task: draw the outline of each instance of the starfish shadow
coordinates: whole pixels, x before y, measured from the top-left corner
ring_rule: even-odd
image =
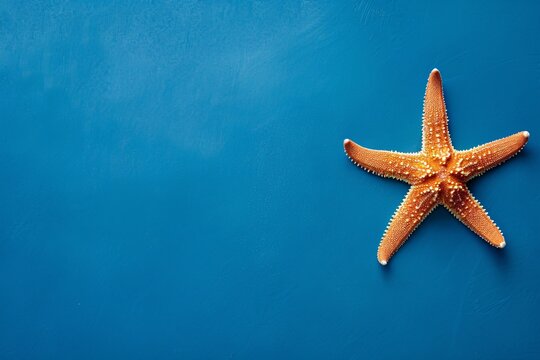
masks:
[[[385,266],[379,266],[382,268],[381,272],[382,270],[383,277],[387,279],[391,276],[392,270],[392,266],[389,262],[389,264]]]
[[[506,247],[508,248],[503,249],[499,249],[495,248],[491,249],[492,251],[487,252],[489,257],[491,261],[498,266],[494,266],[495,269],[503,274],[507,274],[511,267],[511,263],[512,251],[511,246]]]

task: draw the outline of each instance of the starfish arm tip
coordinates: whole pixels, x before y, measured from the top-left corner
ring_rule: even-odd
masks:
[[[501,249],[505,247],[506,246],[506,242],[504,240],[500,245],[499,243],[499,248],[501,248]]]
[[[440,73],[440,71],[436,68],[432,68],[434,69],[430,72],[433,73]]]
[[[349,142],[350,144],[351,140],[347,138],[347,140],[346,138],[343,142],[343,145],[346,146]]]
[[[527,131],[523,131],[522,133],[524,137],[528,139],[530,137],[530,133]]]
[[[384,266],[386,266],[388,262],[385,260],[379,260],[379,263]]]

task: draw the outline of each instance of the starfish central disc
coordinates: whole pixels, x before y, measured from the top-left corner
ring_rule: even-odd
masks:
[[[497,166],[518,153],[525,145],[529,138],[529,133],[525,131],[464,151],[458,151],[453,148],[448,129],[448,121],[444,99],[441,76],[438,70],[434,68],[429,77],[424,100],[424,111],[422,133],[422,150],[417,153],[403,153],[368,149],[346,139],[344,143],[345,152],[355,164],[380,176],[395,178],[408,183],[412,186],[390,221],[379,246],[377,256],[380,263],[385,265],[427,215],[441,203],[457,218],[488,243],[496,247],[502,248],[507,245],[501,232],[480,204],[469,191],[466,185],[467,181]]]
[[[444,181],[449,175],[445,168],[440,169],[437,175],[440,180]]]

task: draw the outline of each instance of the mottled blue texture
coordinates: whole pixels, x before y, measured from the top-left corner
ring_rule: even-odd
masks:
[[[540,162],[540,27],[538,3],[491,1],[481,5],[458,0],[437,5],[432,2],[327,2],[63,1],[1,1],[0,8],[0,355],[1,359],[369,359],[398,357],[456,359],[532,358],[540,356],[540,233],[538,217]],[[471,189],[505,233],[508,245],[503,251],[488,246],[442,208],[435,210],[385,269],[376,262],[376,249],[385,226],[407,190],[405,184],[372,176],[353,166],[343,154],[342,141],[346,136],[370,148],[416,151],[420,148],[422,100],[427,77],[433,66],[442,71],[454,145],[460,150],[523,130],[531,131],[531,141],[519,156],[471,183]]]

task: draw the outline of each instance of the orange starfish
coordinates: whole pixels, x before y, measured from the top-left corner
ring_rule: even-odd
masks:
[[[389,177],[404,181],[411,185],[409,191],[389,222],[378,249],[377,258],[382,265],[386,265],[390,259],[427,215],[440,204],[444,205],[453,215],[483,239],[493,246],[503,248],[506,244],[502,233],[479,202],[475,199],[466,186],[466,182],[505,161],[518,153],[528,141],[529,133],[525,131],[464,151],[458,151],[453,148],[448,129],[448,121],[444,99],[441,75],[435,68],[430,74],[425,92],[422,135],[422,151],[415,153],[402,153],[367,149],[348,139],[344,141],[345,152],[354,163],[368,171],[384,177]]]

